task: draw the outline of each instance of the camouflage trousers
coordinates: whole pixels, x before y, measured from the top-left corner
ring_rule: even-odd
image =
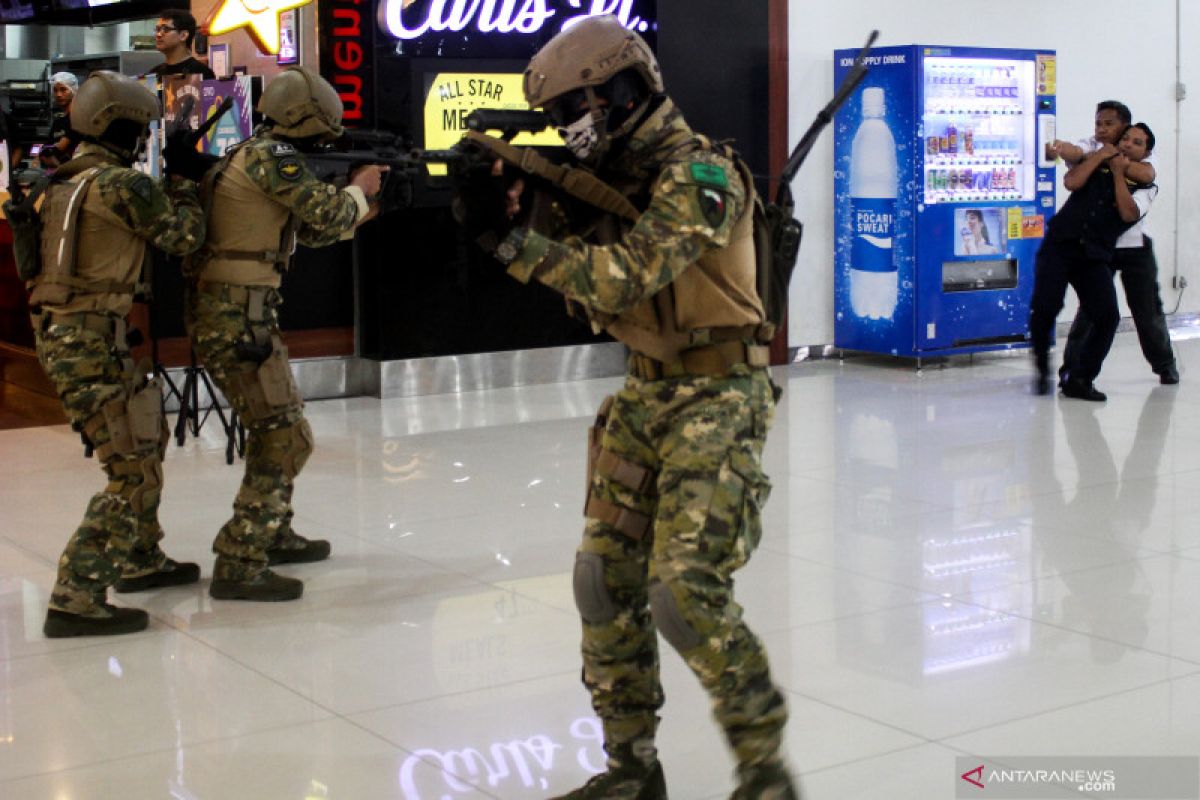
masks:
[[[611,757],[618,752],[651,753],[664,691],[660,682],[656,629],[676,648],[712,698],[715,715],[740,766],[763,764],[778,758],[787,713],[784,697],[772,682],[764,648],[742,619],[742,610],[733,597],[733,573],[745,564],[761,538],[761,511],[771,487],[761,468],[761,453],[774,410],[773,388],[765,370],[742,367],[721,378],[691,376],[650,382],[631,377],[612,401],[594,459],[584,536],[576,558],[574,585],[583,628],[583,680],[605,729],[605,747]],[[649,519],[649,528],[639,536],[630,534],[624,523],[600,521],[616,509]]]
[[[162,480],[162,462],[169,433],[163,420],[159,441],[132,454],[107,453],[99,459],[109,482],[103,491],[91,497],[82,521],[59,559],[56,583],[49,607],[78,615],[96,611],[106,589],[123,575],[130,577],[153,572],[167,560],[158,544],[164,535],[158,519]],[[79,432],[113,400],[129,400],[134,383],[129,372],[129,352],[118,348],[108,336],[82,327],[54,324],[42,329],[35,324],[37,355],[44,370],[53,383],[72,427]],[[109,427],[100,425],[90,436],[98,456],[112,448]]]
[[[244,348],[239,354],[239,345],[253,344],[254,336],[245,303],[232,302],[229,298],[191,290],[187,297],[187,325],[194,349],[213,380],[243,420],[247,434],[244,477],[233,504],[233,517],[223,525],[212,546],[218,556],[214,578],[238,580],[251,578],[267,568],[267,547],[292,535],[291,527],[294,480],[314,448],[311,429],[303,415],[303,404],[289,369],[273,304],[264,309],[264,319],[252,325],[267,332],[274,349],[271,357],[259,364]],[[260,384],[272,377],[283,392],[273,391],[265,398]]]

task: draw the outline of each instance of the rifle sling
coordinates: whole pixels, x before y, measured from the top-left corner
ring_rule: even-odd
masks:
[[[639,220],[640,214],[636,207],[619,191],[587,171],[554,164],[531,148],[515,146],[500,139],[474,131],[467,131],[465,137],[478,144],[500,159],[519,168],[528,173],[543,178],[568,194],[604,211],[615,214],[631,221]]]

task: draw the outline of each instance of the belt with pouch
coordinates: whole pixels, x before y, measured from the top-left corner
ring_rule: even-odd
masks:
[[[58,325],[81,328],[94,332],[111,339],[119,350],[128,350],[127,334],[128,330],[125,318],[99,312],[77,312],[65,313],[48,310],[43,311],[31,313],[31,319],[35,329],[43,331],[52,325]]]
[[[769,346],[758,344],[751,344],[741,341],[716,342],[688,349],[680,353],[678,359],[673,361],[661,361],[637,352],[631,353],[628,363],[629,373],[643,380],[659,380],[672,377],[693,376],[721,377],[726,375],[736,366],[744,364],[754,367],[767,367],[770,362]]]

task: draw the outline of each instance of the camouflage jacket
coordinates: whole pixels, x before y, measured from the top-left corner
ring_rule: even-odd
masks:
[[[527,229],[512,232],[507,241],[517,247],[517,255],[509,264],[509,274],[525,283],[534,277],[594,312],[618,316],[655,295],[706,254],[729,245],[734,227],[747,207],[747,192],[733,162],[714,151],[684,147],[695,136],[677,108],[668,99],[632,134],[621,156],[597,175],[633,199],[643,211],[639,219],[612,244],[599,244],[571,234],[560,238]]]
[[[359,198],[354,191],[339,188],[317,178],[308,166],[304,157],[292,144],[271,137],[269,129],[262,129],[242,146],[246,149],[245,172],[258,187],[272,200],[288,209],[298,219],[297,240],[308,247],[319,247],[334,243],[352,230],[361,215]],[[360,201],[365,209],[365,197]]]

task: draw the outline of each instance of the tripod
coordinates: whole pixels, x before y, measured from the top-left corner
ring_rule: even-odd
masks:
[[[216,390],[206,370],[198,365],[194,349],[190,349],[190,365],[184,368],[184,381],[176,396],[179,400],[179,409],[174,434],[178,446],[183,446],[189,428],[193,436],[198,436],[200,429],[214,411],[226,436],[226,464],[233,464],[235,451],[238,457],[244,457],[245,447],[245,430],[240,420],[236,409],[230,406],[228,418],[218,402]],[[208,394],[209,403],[206,407],[202,406],[199,393],[202,384]]]
[[[178,414],[173,433],[178,446],[183,446],[189,431],[197,437],[203,424],[214,411],[226,436],[225,456],[227,464],[233,464],[235,455],[243,457],[245,448],[245,432],[235,409],[231,406],[227,415],[220,405],[217,392],[204,367],[198,363],[195,352],[189,347],[189,364],[183,367],[183,377],[180,383],[173,381],[159,358],[159,335],[187,334],[179,323],[183,318],[184,283],[178,259],[171,258],[159,251],[154,251],[152,270],[150,274],[153,302],[149,303],[149,328],[153,373],[164,380],[163,408],[171,396],[178,402]],[[202,399],[200,392],[201,385],[208,393],[207,399]],[[164,320],[175,323],[172,330],[167,330]]]

